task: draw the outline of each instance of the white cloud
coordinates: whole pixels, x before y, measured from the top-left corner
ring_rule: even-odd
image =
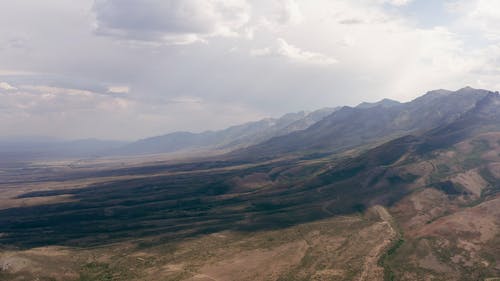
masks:
[[[387,2],[393,5],[400,6],[406,5],[413,1],[414,0],[388,0],[385,2]]]
[[[150,103],[121,96],[108,95],[79,89],[61,88],[43,85],[25,85],[14,91],[10,91],[0,95],[0,103],[2,107],[0,111],[0,130],[5,135],[24,135],[29,134],[63,136],[70,138],[86,138],[90,136],[109,139],[134,139],[151,136],[173,130],[183,130],[204,131],[208,129],[221,128],[247,121],[263,118],[262,114],[236,103],[230,103],[204,102],[202,98],[189,96],[180,96],[161,102]]]
[[[375,0],[379,2],[377,3],[384,4],[388,4],[396,6],[404,6],[409,4],[415,0]],[[368,0],[370,1],[372,0]]]
[[[13,87],[13,86],[6,82],[0,82],[0,89],[5,90],[15,90],[18,88]]]
[[[284,24],[298,24],[302,22],[304,18],[302,12],[298,3],[294,0],[282,0],[277,2],[279,6],[276,12],[275,17],[277,23]]]
[[[500,1],[494,0],[476,0],[474,7],[467,14],[467,18],[471,25],[476,25],[484,34],[487,38],[496,40],[500,39],[500,29],[498,28],[500,25]]]
[[[500,88],[500,43],[498,15],[500,10],[496,1],[472,0],[447,0],[450,19],[439,21],[441,28],[428,28],[426,24],[416,23],[413,14],[424,13],[425,9],[414,10],[410,1],[382,0],[148,0],[46,1],[16,0],[3,3],[0,10],[0,42],[6,42],[18,34],[27,39],[25,49],[0,47],[1,80],[18,89],[0,90],[0,130],[3,134],[29,132],[53,134],[59,136],[88,136],[112,138],[133,138],[179,130],[199,130],[220,128],[265,116],[276,116],[287,112],[348,104],[388,97],[400,100],[408,100],[434,88],[456,89],[466,85],[495,89]],[[429,13],[418,19],[424,21],[435,15]]]
[[[87,97],[101,94],[87,90],[78,89],[70,88],[66,88],[50,86],[42,85],[22,85],[18,87],[21,89],[19,90],[26,91],[32,93],[36,93],[54,95],[58,95],[79,96],[83,96]]]
[[[208,0],[204,1],[190,0],[97,0],[93,7],[96,17],[96,34],[110,36],[127,40],[164,43],[169,44],[187,44],[199,41],[203,41],[207,38],[217,36],[239,36],[242,27],[248,22],[250,15],[250,9],[245,0]]]
[[[130,92],[130,87],[121,85],[117,85],[113,86],[109,86],[107,89],[108,94],[109,93],[118,94],[125,94]]]
[[[282,57],[286,58],[294,62],[323,65],[329,65],[337,63],[337,60],[324,54],[313,52],[303,50],[286,42],[283,38],[277,38],[275,46],[261,49],[255,49],[251,51],[251,54],[255,56],[261,56]]]
[[[193,104],[199,104],[203,103],[203,99],[199,97],[183,96],[179,96],[181,97],[176,97],[166,102],[169,103],[176,103]]]

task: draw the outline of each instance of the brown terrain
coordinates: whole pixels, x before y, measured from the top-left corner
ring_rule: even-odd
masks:
[[[496,191],[496,184],[500,179],[500,133],[484,133],[468,139],[449,148],[435,151],[429,156],[416,158],[406,153],[387,168],[390,173],[415,175],[416,179],[405,185],[409,192],[393,204],[386,205],[374,204],[365,210],[348,214],[339,214],[332,210],[338,202],[335,198],[323,201],[317,208],[326,218],[278,228],[249,231],[239,230],[225,230],[179,238],[165,238],[160,234],[86,247],[58,245],[27,247],[2,246],[0,254],[0,280],[187,280],[191,281],[270,280],[500,280],[500,196]],[[18,197],[29,192],[74,189],[84,189],[93,185],[124,180],[208,172],[232,172],[256,168],[257,163],[217,168],[205,168],[191,172],[185,171],[165,171],[143,174],[107,175],[81,178],[77,177],[43,180],[41,172],[30,181],[19,183],[15,176],[9,177],[9,181],[0,185],[0,209],[70,202],[79,200],[70,194],[58,194],[50,196]],[[228,199],[272,191],[275,181],[272,175],[278,171],[284,175],[301,173],[303,169],[293,165],[285,169],[274,168],[269,171],[259,171],[229,178],[235,192],[218,197]],[[326,158],[321,160],[301,160],[300,167],[320,165],[336,160]],[[67,175],[68,166],[50,167],[53,175]],[[314,190],[315,196],[326,196],[329,189],[323,186]],[[235,211],[245,209],[244,205],[229,206]],[[331,168],[330,164],[317,170],[317,174]],[[42,236],[48,233],[36,233]]]
[[[383,269],[377,266],[378,259],[390,242],[395,233],[390,224],[385,219],[387,212],[381,207],[377,207],[371,212],[382,214],[380,220],[375,217],[345,216],[302,225],[278,231],[266,231],[251,234],[230,232],[214,233],[210,235],[178,242],[168,242],[160,246],[144,249],[134,243],[127,243],[88,249],[79,249],[60,247],[42,247],[22,251],[14,250],[4,250],[0,256],[0,265],[2,270],[9,273],[4,280],[30,280],[30,278],[42,280],[219,280],[350,280],[375,280],[383,275]]]

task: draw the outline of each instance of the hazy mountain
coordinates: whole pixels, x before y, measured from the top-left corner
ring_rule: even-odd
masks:
[[[305,112],[290,113],[278,118],[269,118],[258,121],[230,127],[226,129],[218,131],[209,131],[200,133],[180,132],[176,132],[165,135],[148,138],[132,143],[114,151],[115,154],[123,154],[127,155],[136,154],[147,154],[195,151],[200,150],[231,150],[244,147],[262,142],[274,137],[285,135],[298,130],[302,130],[307,128],[336,110],[333,108],[326,108],[309,113]]]
[[[429,129],[450,123],[472,108],[476,102],[491,92],[484,90],[478,90],[467,87],[456,91],[438,90],[430,92],[412,101],[405,103],[399,103],[386,100],[373,104],[364,104],[360,107],[343,107],[305,130],[294,132],[288,135],[273,138],[260,144],[236,151],[232,155],[238,157],[270,157],[289,153],[323,151],[338,151],[380,140],[388,139],[415,132]]]
[[[376,102],[372,103],[368,102],[364,102],[355,107],[358,108],[370,108],[379,106],[388,108],[389,107],[400,105],[400,102],[394,100],[388,99],[383,99],[383,100]]]
[[[176,132],[170,134],[148,138],[130,143],[122,141],[113,141],[93,139],[67,140],[38,136],[13,137],[0,139],[0,162],[5,163],[20,161],[43,160],[69,158],[83,158],[108,155],[133,155],[208,150],[230,150],[256,144],[276,136],[284,135],[294,131],[304,129],[317,122],[334,111],[334,108],[326,108],[309,113],[305,112],[291,113],[285,115],[280,118],[270,118],[235,126],[219,131],[209,131],[200,133]]]

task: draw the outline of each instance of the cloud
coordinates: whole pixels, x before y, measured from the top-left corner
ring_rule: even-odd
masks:
[[[451,10],[461,15],[460,21],[461,21],[465,28],[475,29],[488,40],[500,40],[500,29],[497,27],[500,26],[500,2],[495,0],[460,0],[462,1],[454,2],[449,6]]]
[[[239,35],[241,27],[248,22],[250,15],[249,5],[243,0],[208,0],[204,1],[194,0],[97,0],[93,8],[96,18],[96,33],[99,35],[115,37],[121,39],[172,44],[186,44],[198,41],[202,41],[209,37],[220,36],[235,36]]]
[[[99,103],[101,103],[113,100],[113,98],[94,92],[85,90],[64,88],[42,85],[23,85],[1,96],[0,102],[3,104],[8,104],[11,108],[15,108],[25,113],[34,114],[42,114],[54,112],[60,112],[68,110],[94,109]]]
[[[78,89],[65,88],[43,85],[24,85],[15,90],[0,95],[0,130],[5,135],[45,135],[62,136],[70,138],[85,138],[91,136],[109,139],[127,139],[131,140],[168,132],[172,130],[183,130],[202,131],[215,128],[222,128],[239,123],[240,117],[247,121],[262,118],[261,113],[251,110],[241,104],[233,103],[204,102],[202,98],[187,96],[180,96],[161,102],[151,103],[123,96],[106,95],[101,93]],[[219,120],[224,120],[222,125]]]
[[[126,86],[120,86],[114,85],[116,86],[110,86],[107,88],[107,92],[113,94],[125,94],[130,92],[130,87]]]
[[[35,134],[69,137],[138,138],[179,130],[193,130],[217,129],[230,125],[300,110],[311,110],[326,106],[348,105],[388,97],[400,100],[409,100],[433,88],[459,88],[468,85],[499,90],[500,57],[496,1],[476,0],[446,0],[449,11],[428,11],[429,7],[441,7],[442,3],[427,5],[432,1],[358,0],[143,0],[55,0],[45,1],[17,0],[0,3],[0,62],[0,80],[17,89],[0,89],[0,133],[5,134]],[[445,14],[446,19],[432,20]]]
[[[337,60],[324,54],[313,52],[303,50],[286,42],[283,38],[277,38],[275,46],[261,49],[255,49],[251,51],[251,54],[258,57],[283,57],[288,59],[294,62],[310,64],[325,65],[329,65],[337,63]]]
[[[50,96],[60,95],[77,96],[82,96],[87,97],[97,95],[102,95],[99,93],[87,90],[70,88],[65,88],[52,86],[42,85],[21,85],[19,87],[21,91],[26,91],[30,93],[38,93]]]
[[[364,21],[360,19],[352,18],[350,19],[343,19],[338,21],[338,23],[347,25],[351,25],[360,24],[364,23]]]
[[[396,6],[402,6],[407,5],[412,2],[414,1],[412,0],[381,0],[383,4],[384,3],[385,3]]]
[[[203,99],[199,98],[199,97],[181,96],[180,97],[176,97],[166,102],[166,103],[183,104],[181,103],[188,104],[199,104],[203,103]]]
[[[276,22],[283,24],[298,24],[303,21],[304,17],[300,8],[298,4],[295,0],[282,0],[278,2],[278,9],[276,10],[275,17]]]
[[[12,86],[6,82],[0,82],[0,89],[5,90],[15,90],[18,89]]]

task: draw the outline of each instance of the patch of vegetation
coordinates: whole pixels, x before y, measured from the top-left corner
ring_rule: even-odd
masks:
[[[411,183],[415,181],[421,176],[417,175],[410,173],[406,173],[400,176],[402,177],[400,178],[404,179],[402,180],[408,183]]]
[[[478,140],[474,140],[470,142],[473,146],[473,147],[472,151],[466,156],[463,162],[463,165],[466,170],[472,169],[477,167],[481,165],[485,162],[482,158],[482,154],[487,151],[491,149],[489,143],[485,140],[480,139]]]
[[[392,269],[387,265],[386,261],[392,257],[396,252],[403,244],[404,243],[404,239],[403,238],[399,238],[396,242],[394,242],[391,246],[380,258],[378,262],[378,265],[384,268],[384,281],[394,281],[396,277]]]
[[[479,173],[483,179],[487,181],[489,184],[488,188],[481,193],[482,197],[490,196],[500,192],[500,183],[488,168],[483,168],[479,170]]]
[[[491,148],[488,141],[483,139],[479,139],[471,141],[471,144],[474,146],[473,151],[478,152],[483,152],[491,149]]]
[[[355,212],[359,213],[363,213],[367,209],[365,205],[363,204],[358,203],[358,204],[353,205],[352,208]]]
[[[444,176],[450,174],[451,170],[449,166],[443,163],[439,163],[436,165],[437,173]]]
[[[79,281],[112,281],[113,279],[113,275],[110,269],[108,264],[93,262],[84,265],[81,270]]]
[[[409,257],[413,256],[419,259],[425,258],[429,253],[428,247],[422,247],[420,240],[407,239],[403,241],[399,240],[394,244],[390,255],[384,255],[383,259],[380,260],[381,264],[384,268],[384,281],[395,280],[401,280],[403,275],[412,274],[412,280],[423,280],[435,274],[431,271],[420,267],[416,264],[412,263]],[[443,279],[435,279],[439,281]]]
[[[448,195],[458,195],[465,194],[465,188],[459,184],[455,183],[451,181],[444,181],[436,183],[434,185],[436,189],[441,191]]]

